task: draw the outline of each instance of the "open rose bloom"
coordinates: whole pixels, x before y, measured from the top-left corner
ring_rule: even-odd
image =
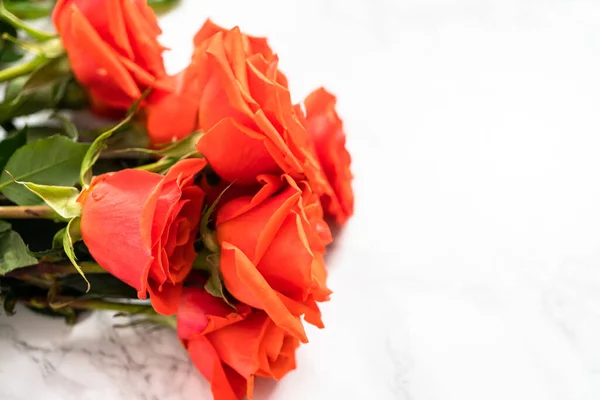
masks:
[[[113,0],[59,0],[54,8],[53,21],[66,48],[72,70],[79,81],[89,90],[94,108],[101,113],[110,114],[116,111],[125,111],[149,87],[156,84],[158,79],[165,78],[166,74],[162,58],[163,47],[157,42],[157,37],[161,32],[154,14],[145,1]],[[168,86],[163,83],[160,87]]]
[[[175,325],[180,340],[200,373],[209,380],[215,400],[251,399],[256,377],[280,380],[296,367],[296,349],[310,341],[305,324],[323,328],[328,324],[320,306],[331,298],[326,264],[328,247],[335,239],[331,232],[344,225],[353,214],[352,176],[344,126],[336,108],[336,97],[321,87],[310,94],[301,103],[295,104],[285,75],[279,70],[279,60],[264,38],[246,35],[237,27],[227,29],[207,20],[192,39],[195,48],[186,68],[172,76],[164,69],[157,19],[145,0],[58,0],[52,17],[72,76],[89,99],[93,111],[104,116],[123,116],[134,106],[125,123],[105,134],[88,136],[86,143],[79,143],[76,135],[49,138],[70,147],[63,164],[82,153],[70,186],[64,188],[65,181],[19,182],[15,179],[4,185],[24,185],[50,207],[48,215],[66,224],[55,236],[52,257],[62,257],[85,277],[91,267],[120,284],[112,310],[124,308],[119,293],[134,293],[123,298],[148,301],[143,315]],[[67,307],[110,297],[89,280],[92,291],[78,297],[54,284],[46,299],[63,299]],[[147,148],[123,148],[122,144],[141,132],[146,135]],[[54,261],[46,258],[38,263],[48,270]],[[21,197],[7,194],[8,199],[18,202]]]

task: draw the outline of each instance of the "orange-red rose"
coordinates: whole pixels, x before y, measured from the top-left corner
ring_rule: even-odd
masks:
[[[184,279],[190,271],[195,257],[194,244],[203,205],[204,192],[194,184],[195,175],[207,165],[203,159],[190,159],[178,162],[165,176],[145,171],[128,169],[95,177],[90,188],[81,198],[82,207],[81,230],[83,240],[95,260],[109,272],[136,289],[141,300],[149,292],[152,303],[157,312],[168,315],[176,313]]]
[[[160,101],[150,106],[147,111],[147,128],[152,143],[157,144],[172,142],[188,135],[199,127],[198,115],[203,89],[199,74],[197,62],[193,61],[191,65],[172,78],[165,78],[164,81],[174,84],[174,90]],[[236,29],[236,37],[241,40],[241,45],[245,56],[249,57],[255,54],[259,54],[265,59],[271,59],[273,54],[265,38],[257,38],[242,34]],[[216,34],[224,35],[229,32],[208,19],[194,37],[194,44],[197,50]],[[278,74],[278,78],[283,85],[287,87],[287,82],[282,74]]]
[[[148,112],[148,129],[153,143],[167,142],[186,135],[194,129],[201,129],[206,132],[199,141],[197,147],[217,174],[227,181],[242,185],[255,183],[258,174],[287,174],[297,179],[308,178],[314,190],[321,192],[327,181],[310,146],[309,138],[292,104],[286,78],[278,69],[278,58],[272,54],[264,39],[252,38],[241,33],[239,29],[225,30],[209,22],[197,33],[195,43],[196,47],[191,63],[178,77],[178,90],[171,98],[155,105]]]
[[[354,205],[354,198],[351,185],[352,175],[350,170],[351,158],[346,148],[346,138],[341,120],[335,111],[336,97],[321,88],[311,93],[305,100],[306,116],[304,123],[307,131],[313,143],[315,151],[330,185],[331,189],[324,192],[322,196],[323,205],[327,213],[335,218],[338,224],[343,225],[353,213]]]
[[[259,37],[255,37],[243,34],[242,37],[244,49],[245,53],[249,56],[256,54],[261,54],[266,60],[274,56],[266,38]],[[205,41],[218,33],[226,34],[228,30],[215,24],[209,19],[207,19],[204,24],[194,37],[194,45],[198,47],[202,46]],[[283,85],[287,87],[287,83],[284,76],[281,74],[280,79]]]
[[[58,0],[53,13],[53,20],[68,55],[71,66],[77,79],[89,92],[96,111],[107,114],[115,110],[125,111],[139,98],[145,89],[154,84],[157,79],[166,77],[162,57],[163,47],[157,42],[157,37],[161,32],[153,12],[145,0]],[[164,80],[163,87],[168,82]]]
[[[221,246],[221,260],[220,265],[226,288],[236,299],[257,309],[264,310],[275,324],[303,342],[308,341],[300,318],[303,314],[307,322],[322,328],[321,315],[317,303],[328,299],[331,292],[326,285],[326,272],[323,257],[326,245],[331,242],[331,234],[323,218],[323,212],[317,195],[313,193],[306,182],[297,183],[287,175],[281,177],[268,175],[258,177],[263,186],[256,195],[240,197],[225,203],[218,212],[216,224],[217,239]]]
[[[217,298],[212,296],[199,287],[189,287],[184,290],[177,317],[178,334],[188,351],[193,362],[201,373],[210,381],[214,400],[240,400],[246,395],[251,399],[255,375],[279,380],[296,366],[295,351],[299,344],[298,340],[279,327],[262,311],[252,310],[244,304],[236,304],[237,312]]]

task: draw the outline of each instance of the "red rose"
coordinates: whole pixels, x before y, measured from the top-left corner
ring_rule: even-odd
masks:
[[[153,105],[148,111],[148,130],[153,143],[164,143],[183,137],[196,129],[206,131],[196,146],[217,174],[226,181],[242,185],[254,184],[259,174],[287,174],[298,180],[308,179],[314,191],[322,193],[329,185],[312,150],[308,135],[300,120],[292,103],[285,76],[278,70],[278,61],[266,44],[264,39],[252,38],[240,32],[238,27],[226,31],[208,22],[196,36],[196,47],[191,63],[177,78],[176,92]]]
[[[139,98],[145,89],[154,84],[156,80],[166,76],[162,58],[163,47],[157,42],[157,37],[161,32],[153,12],[145,0],[58,0],[53,12],[53,20],[68,55],[71,66],[78,81],[89,91],[95,110],[105,114],[115,110],[125,111]],[[163,87],[170,88],[170,82],[164,80]]]
[[[245,53],[249,55],[260,54],[266,59],[273,57],[273,53],[266,38],[259,37],[255,37],[243,34],[242,37]],[[201,46],[209,38],[218,33],[226,34],[228,30],[215,24],[209,19],[207,19],[204,24],[194,37],[194,45],[197,47]],[[287,83],[283,74],[280,78],[283,84],[287,87]]]
[[[212,296],[199,287],[189,287],[184,290],[177,317],[177,333],[188,351],[193,362],[198,369],[211,383],[211,389],[215,400],[240,400],[246,395],[251,399],[255,375],[279,380],[296,366],[295,351],[299,344],[298,340],[279,327],[263,312],[255,310],[241,303],[236,303],[237,312],[221,300]]]
[[[314,148],[332,190],[326,190],[322,197],[323,204],[327,214],[333,216],[339,224],[343,225],[353,213],[354,205],[354,198],[351,185],[352,175],[350,170],[351,158],[346,148],[346,136],[343,130],[343,124],[335,110],[336,98],[321,87],[313,92],[305,99],[306,117],[304,123],[314,145]]]
[[[202,66],[198,65],[198,57],[194,56],[191,65],[172,78],[164,78],[163,81],[167,82],[173,86],[173,91],[159,101],[149,107],[147,111],[147,128],[151,141],[155,144],[166,143],[183,138],[200,127],[206,130],[206,126],[200,126],[198,121],[199,111],[204,89],[203,85]],[[258,54],[265,59],[273,58],[273,52],[269,47],[266,39],[253,37],[243,34],[236,28],[236,41],[244,55],[248,57]],[[197,49],[206,45],[208,39],[217,34],[224,35],[228,34],[228,30],[214,24],[209,18],[194,37],[194,43]],[[283,85],[287,87],[287,82],[281,73],[278,77]]]
[[[96,177],[91,186],[81,199],[82,205],[81,231],[83,239],[94,259],[106,270],[137,290],[139,298],[144,299],[149,291],[152,303],[157,312],[168,315],[176,312],[184,278],[190,271],[196,255],[194,245],[203,204],[204,192],[194,184],[194,176],[207,165],[203,159],[191,159],[178,162],[165,176],[145,171],[129,169]]]
[[[306,182],[296,183],[290,176],[261,176],[262,189],[255,195],[239,197],[224,204],[217,214],[216,228],[217,238],[222,248],[220,264],[226,288],[236,299],[257,309],[264,310],[276,324],[301,341],[308,341],[299,317],[304,315],[306,321],[319,327],[323,327],[317,302],[327,301],[331,292],[326,285],[326,273],[324,261],[325,246],[331,242],[331,234],[325,222],[318,196],[313,193]]]

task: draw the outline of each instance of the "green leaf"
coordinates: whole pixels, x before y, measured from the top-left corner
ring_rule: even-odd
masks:
[[[11,224],[5,221],[0,220],[0,234],[1,234],[11,229]]]
[[[62,107],[72,108],[78,105],[86,103],[86,94],[81,95],[82,89],[73,81],[73,77],[67,57],[63,56],[48,61],[44,60],[31,74],[12,79],[7,83],[4,100],[0,105],[0,122],[6,121],[19,116],[32,114],[41,110]]]
[[[83,278],[87,284],[87,288],[86,292],[90,292],[89,291],[91,287],[89,282],[78,263],[74,250],[74,243],[81,240],[80,223],[80,217],[78,217],[69,221],[69,222],[63,233],[63,247],[66,254],[69,259],[75,268]]]
[[[208,254],[204,251],[199,254],[194,263],[194,268],[201,270],[207,273],[209,277],[204,287],[207,292],[214,296],[222,299],[231,307],[235,309],[235,307],[229,300],[225,292],[223,282],[223,277],[220,268],[220,255],[217,253]]]
[[[46,139],[42,139],[26,145],[17,150],[11,157],[5,167],[5,171],[0,176],[0,191],[10,200],[19,205],[34,205],[42,203],[41,199],[26,188],[18,184],[13,180],[33,183],[41,185],[64,186],[71,186],[76,183],[80,166],[85,155],[90,146],[88,144],[76,143],[64,136],[56,135]]]
[[[26,127],[5,138],[0,142],[0,171],[3,171],[6,164],[15,151],[26,144],[27,140],[27,127]]]
[[[85,188],[88,188],[91,182],[92,176],[92,168],[98,159],[100,154],[107,146],[107,140],[116,132],[124,126],[129,123],[129,122],[137,112],[142,101],[147,97],[151,90],[149,87],[136,102],[132,106],[128,112],[126,117],[118,124],[97,137],[86,152],[82,162],[79,176],[81,185]]]
[[[38,260],[30,254],[26,245],[20,235],[16,232],[12,230],[6,230],[0,234],[0,274],[5,274],[16,269],[37,264]]]
[[[21,58],[25,53],[20,49],[13,43],[9,40],[2,38],[0,40],[0,63],[8,63],[16,61]],[[0,21],[0,34],[7,34],[11,36],[17,36],[17,32],[15,28],[9,24],[4,21]]]
[[[40,198],[63,218],[67,220],[77,217],[81,215],[81,205],[76,201],[79,196],[79,190],[74,187],[72,187],[41,185],[29,182],[21,182],[17,181],[16,183],[22,185],[38,196]]]

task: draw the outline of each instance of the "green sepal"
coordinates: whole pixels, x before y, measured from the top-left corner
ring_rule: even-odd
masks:
[[[56,234],[53,240],[53,245],[56,245],[58,240],[62,239],[63,250],[71,262],[74,267],[85,281],[87,285],[86,293],[90,291],[91,285],[78,263],[74,248],[74,243],[82,239],[80,228],[80,217],[77,217],[70,220],[67,226]]]
[[[0,221],[0,275],[3,275],[14,270],[25,267],[37,264],[38,262],[37,258],[33,257],[29,251],[27,246],[19,234],[11,229],[11,225],[4,221]]]
[[[220,255],[217,253],[209,253],[206,251],[202,251],[197,257],[194,262],[193,268],[199,270],[203,271],[208,275],[208,279],[205,284],[204,289],[210,294],[215,297],[221,298],[224,302],[234,309],[237,309],[230,300],[229,300],[224,287],[222,274],[220,268]]]
[[[204,208],[201,219],[199,228],[200,236],[206,248],[213,252],[217,252],[220,251],[218,244],[214,241],[214,233],[208,226],[211,220],[211,217],[215,209],[225,192],[233,185],[233,181],[220,193],[213,203],[209,206]]]
[[[80,193],[78,189],[73,187],[42,185],[29,182],[15,182],[25,187],[40,198],[49,206],[61,217],[66,221],[81,215],[81,206],[77,201]]]

